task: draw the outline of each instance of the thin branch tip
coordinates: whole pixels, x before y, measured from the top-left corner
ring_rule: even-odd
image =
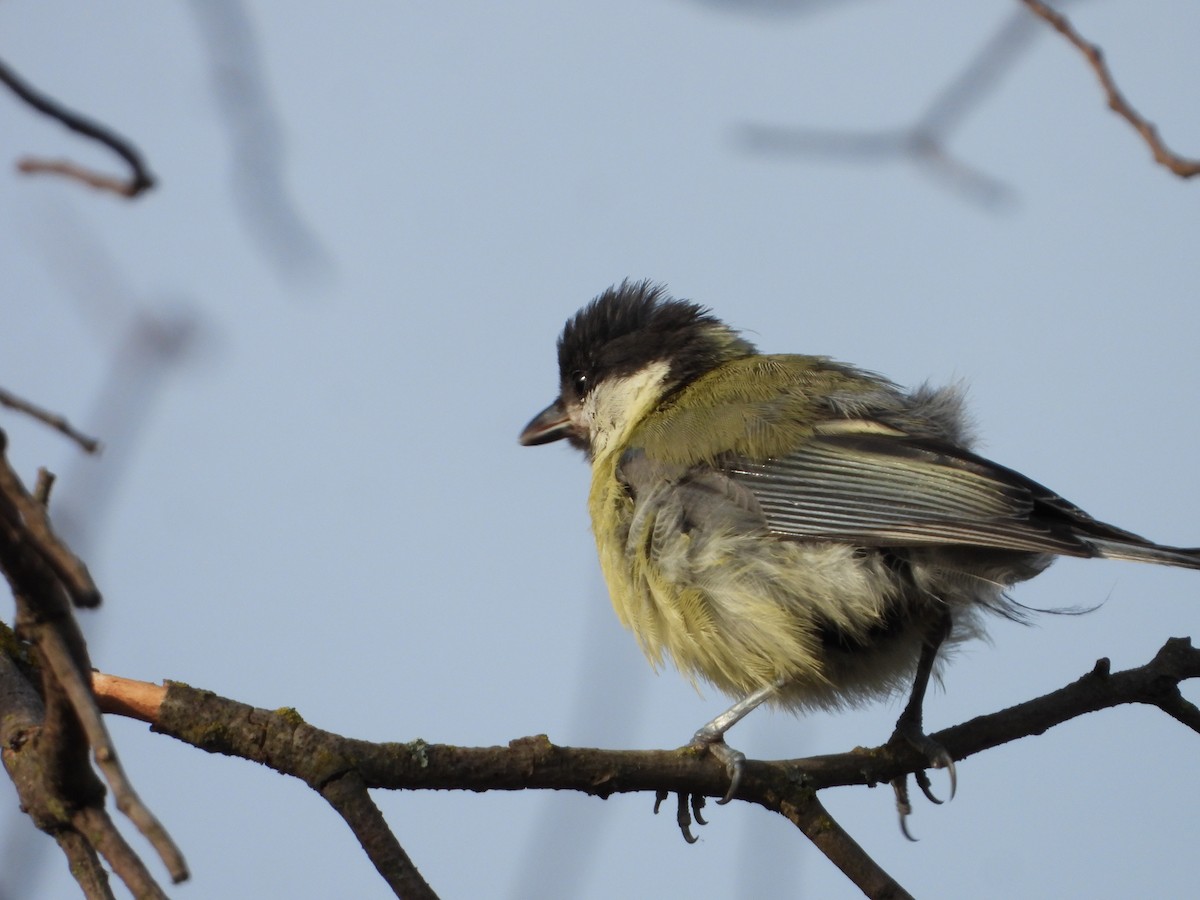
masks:
[[[72,440],[86,452],[90,454],[98,453],[102,447],[100,441],[77,430],[64,416],[50,411],[18,396],[0,387],[0,405],[25,414],[55,430]],[[0,446],[0,453],[5,449]]]
[[[1102,48],[1084,38],[1065,15],[1040,0],[1020,0],[1034,16],[1049,24],[1079,51],[1095,74],[1105,94],[1107,107],[1130,124],[1148,146],[1155,161],[1182,179],[1200,175],[1200,160],[1184,157],[1171,150],[1163,141],[1156,126],[1141,115],[1129,102],[1119,88],[1107,62]]]

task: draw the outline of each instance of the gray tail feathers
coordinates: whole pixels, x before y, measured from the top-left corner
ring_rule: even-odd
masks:
[[[1117,540],[1089,538],[1089,542],[1097,549],[1098,555],[1105,558],[1200,569],[1200,548],[1181,548],[1158,545],[1147,541],[1143,543]]]

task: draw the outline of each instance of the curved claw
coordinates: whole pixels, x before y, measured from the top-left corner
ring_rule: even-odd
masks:
[[[942,767],[946,768],[950,783],[950,791],[948,799],[953,800],[956,794],[957,788],[957,778],[955,761],[946,754],[946,764]]]
[[[908,817],[912,812],[907,786],[907,776],[901,776],[890,783],[895,795],[900,829],[904,837],[911,842],[917,842],[908,829],[907,825]]]
[[[653,809],[653,814],[657,815],[659,813],[662,803],[668,798],[669,794],[666,790],[658,790],[656,793],[655,803]]]
[[[917,783],[927,800],[937,805],[941,805],[945,802],[933,793],[930,779],[925,771],[919,771],[913,775]],[[950,784],[950,792],[947,800],[952,800],[956,793],[957,781],[955,763],[951,759],[948,763],[936,762],[932,764],[934,768],[947,768]]]
[[[730,784],[725,795],[716,802],[720,805],[726,805],[734,799],[740,786],[744,771],[745,755],[739,751],[729,750],[728,754],[724,760],[727,773],[730,778]],[[719,759],[721,754],[717,754]]]
[[[691,830],[692,819],[689,813],[689,809],[688,796],[681,792],[678,796],[677,819],[677,824],[685,841],[689,844],[693,844],[697,842],[698,838]]]
[[[925,797],[932,803],[941,806],[944,802],[933,793],[930,780],[926,772],[923,770],[918,772],[914,773],[914,779]]]
[[[947,800],[952,800],[956,794],[957,780],[955,763],[943,749],[939,757],[929,762],[933,768],[945,768],[949,777],[950,785],[950,791]],[[941,805],[944,801],[938,798],[932,791],[930,779],[924,770],[914,774],[916,781],[925,797],[934,804]]]
[[[677,809],[676,818],[677,824],[685,841],[690,844],[696,843],[699,839],[691,830],[693,816],[696,823],[702,826],[707,824],[701,815],[700,810],[704,804],[704,797],[700,795],[689,795],[681,792],[677,794]],[[657,815],[662,804],[669,795],[667,791],[657,790],[653,812]]]

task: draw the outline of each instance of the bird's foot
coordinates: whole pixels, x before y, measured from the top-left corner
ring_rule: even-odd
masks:
[[[737,795],[743,776],[746,759],[745,755],[727,745],[723,736],[729,729],[765,701],[770,699],[788,682],[781,676],[773,682],[762,685],[696,731],[688,748],[709,753],[724,765],[729,778],[729,787],[718,804],[728,804]],[[692,816],[699,825],[707,824],[700,813],[706,799],[702,794],[680,795],[677,817],[684,839],[691,843],[696,839],[690,830]],[[655,812],[667,796],[666,792],[659,792]]]
[[[718,803],[725,804],[731,801],[736,794],[741,782],[746,756],[741,752],[729,747],[724,740],[723,733],[710,723],[697,731],[687,748],[709,753],[724,765],[731,783],[725,795]],[[692,823],[702,826],[707,824],[701,812],[707,799],[704,795],[679,792],[677,796],[677,824],[686,842],[695,843],[698,839],[691,830]],[[668,791],[658,791],[654,808],[655,815],[669,795]]]
[[[731,747],[725,742],[723,733],[708,726],[704,726],[695,733],[689,747],[699,750],[706,751],[723,764],[730,779],[730,784],[724,796],[716,802],[720,805],[728,804],[735,796],[738,790],[743,776],[746,758],[744,753]]]
[[[954,799],[957,787],[956,767],[954,759],[942,745],[925,734],[919,722],[906,721],[902,718],[890,740],[903,740],[924,756],[930,768],[946,769],[950,782],[949,799]],[[905,775],[893,780],[891,785],[895,793],[901,831],[908,840],[915,841],[907,827],[907,818],[912,812]],[[924,796],[931,802],[940,805],[943,801],[933,793],[928,775],[924,769],[914,773],[914,779]]]

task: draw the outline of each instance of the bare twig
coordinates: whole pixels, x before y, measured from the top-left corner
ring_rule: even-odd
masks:
[[[54,572],[67,590],[76,606],[93,607],[100,605],[101,595],[85,565],[59,540],[53,530],[43,505],[25,490],[24,486],[5,458],[0,456],[0,514],[14,514],[17,520],[12,523],[19,540],[27,543]],[[6,450],[6,439],[0,431],[0,454]]]
[[[1049,24],[1080,51],[1096,75],[1105,93],[1109,108],[1128,122],[1146,142],[1156,161],[1178,176],[1188,179],[1200,173],[1200,161],[1180,156],[1168,148],[1159,135],[1156,127],[1137,112],[1130,104],[1119,89],[1099,47],[1083,38],[1066,17],[1039,0],[1020,0],[1032,13]]]
[[[37,480],[35,486],[32,496],[35,501],[44,508],[48,507],[51,491],[56,479],[55,474],[44,467],[39,467]]]
[[[1110,674],[1107,659],[1100,660],[1090,672],[1071,684],[1043,696],[992,714],[981,716],[938,733],[935,739],[943,743],[957,761],[1019,738],[1038,734],[1085,714],[1129,703],[1140,703],[1157,707],[1178,719],[1179,684],[1183,681],[1200,677],[1200,653],[1187,638],[1170,638],[1147,665]],[[1183,721],[1189,727],[1197,727],[1189,722]]]
[[[76,430],[65,417],[47,410],[19,397],[0,387],[0,405],[29,415],[63,434],[75,442],[88,453],[96,453],[102,448],[99,441]]]
[[[1200,734],[1200,709],[1194,704],[1184,698],[1179,692],[1175,691],[1173,695],[1169,694],[1156,704],[1161,710],[1170,715],[1182,724]]]
[[[70,176],[83,181],[93,187],[101,187],[132,199],[155,185],[154,181],[137,150],[125,139],[104,126],[68,109],[33,88],[4,63],[0,61],[0,82],[9,87],[21,100],[39,112],[60,122],[69,129],[107,146],[127,163],[132,171],[127,181],[94,175],[79,167],[70,164],[24,160],[18,165],[22,172],[53,172]]]
[[[381,812],[371,799],[362,778],[357,772],[351,771],[329,782],[320,789],[321,794],[349,825],[369,858],[396,896],[408,900],[436,900],[437,895],[421,875],[388,826]]]
[[[134,897],[150,900],[166,900],[167,895],[156,882],[141,859],[132,849],[117,829],[103,807],[92,806],[79,810],[72,818],[79,832],[88,836],[90,842],[118,875]]]
[[[92,672],[92,688],[101,712],[116,714],[150,723],[156,723],[159,709],[166,694],[166,688],[157,684],[129,679],[98,672]]]
[[[113,792],[115,803],[154,847],[175,884],[188,878],[188,869],[180,850],[157,819],[140,799],[125,773],[93,697],[89,684],[81,675],[61,634],[57,630],[47,629],[38,636],[45,660],[69,699],[86,735],[96,763]],[[117,843],[110,843],[110,847],[118,847]]]
[[[818,800],[814,792],[808,792],[799,802],[785,801],[779,811],[802,831],[824,855],[834,863],[866,896],[875,900],[913,900],[912,896],[878,865],[872,857],[843,829]]]
[[[67,858],[69,867],[87,900],[116,900],[108,879],[107,873],[94,846],[83,834],[74,829],[61,829],[54,832],[54,838]]]

